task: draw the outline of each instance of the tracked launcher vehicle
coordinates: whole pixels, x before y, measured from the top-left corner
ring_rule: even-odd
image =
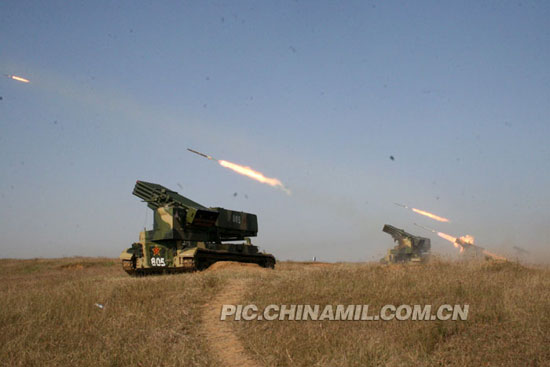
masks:
[[[276,262],[273,255],[261,252],[251,243],[250,238],[256,236],[258,231],[257,216],[249,213],[234,211],[216,207],[208,208],[160,185],[141,181],[137,181],[133,191],[134,195],[144,200],[149,208],[154,210],[153,229],[149,231],[145,230],[140,233],[139,240],[120,255],[123,268],[129,275],[142,275],[169,272],[183,272],[207,269],[211,264],[220,261],[232,261],[257,264],[266,268],[273,268]],[[231,241],[244,241],[244,243],[235,243]]]
[[[381,262],[385,264],[411,262],[415,263],[428,261],[431,246],[431,242],[429,238],[422,237],[413,235],[403,230],[388,224],[385,224],[383,228],[383,232],[390,234],[397,244],[394,248],[390,249],[385,257],[381,259]]]

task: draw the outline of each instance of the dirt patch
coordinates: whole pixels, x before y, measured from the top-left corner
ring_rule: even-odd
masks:
[[[250,268],[263,269],[258,264],[250,263],[245,263],[229,261],[218,261],[206,269],[206,271],[214,271],[223,269],[234,268]]]
[[[242,300],[248,282],[244,279],[232,279],[229,283],[210,303],[205,305],[202,319],[205,336],[213,352],[223,364],[224,366],[249,367],[259,366],[257,362],[250,358],[246,353],[231,324],[235,321],[220,321],[220,313],[222,305],[227,304],[236,304]],[[247,264],[222,262],[212,265],[223,264],[229,264],[229,267],[234,266],[230,264],[246,265],[250,266],[256,264]]]

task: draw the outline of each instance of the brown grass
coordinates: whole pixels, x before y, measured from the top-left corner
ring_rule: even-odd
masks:
[[[419,266],[383,266],[376,264],[308,264],[292,262],[278,264],[274,271],[239,265],[223,264],[201,273],[131,278],[123,272],[117,259],[70,258],[50,260],[0,260],[0,364],[8,366],[58,366],[75,365],[114,366],[193,366],[224,365],[223,359],[205,334],[205,308],[219,308],[222,301],[218,296],[236,282],[246,285],[239,303],[270,304],[368,304],[375,308],[388,304],[470,304],[469,321],[344,321],[340,322],[288,321],[225,322],[235,331],[245,352],[253,360],[267,366],[352,366],[387,365],[394,366],[475,365],[542,366],[550,363],[550,270],[523,267],[515,264],[434,262]],[[96,303],[104,305],[104,309],[97,308]]]
[[[467,321],[270,321],[234,322],[239,328],[239,334],[251,356],[266,365],[293,366],[445,366],[449,365],[532,366],[550,365],[550,270],[530,269],[511,263],[455,263],[436,261],[429,264],[417,266],[384,266],[376,264],[338,264],[309,271],[295,271],[296,264],[290,264],[288,272],[284,263],[268,278],[258,279],[254,288],[250,288],[243,303],[254,303],[261,307],[270,304],[368,304],[377,309],[386,304],[470,304],[470,313]]]
[[[0,292],[1,296],[0,319],[0,363],[7,366],[68,366],[72,365],[117,366],[127,365],[142,366],[217,365],[209,357],[206,344],[202,338],[198,338],[202,305],[219,290],[221,282],[219,277],[202,274],[189,274],[131,278],[123,272],[118,261],[110,259],[73,259],[50,260],[0,260]],[[96,303],[104,305],[104,309],[97,308]]]

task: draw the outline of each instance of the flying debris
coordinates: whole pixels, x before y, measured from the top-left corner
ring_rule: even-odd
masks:
[[[249,167],[223,160],[219,160],[211,156],[197,151],[189,148],[187,150],[210,160],[216,161],[219,164],[224,167],[232,170],[235,172],[253,179],[259,182],[264,183],[282,190],[289,195],[291,195],[291,191],[278,179],[264,176],[261,172],[256,171]]]
[[[27,79],[17,76],[13,75],[5,74],[5,76],[13,80],[14,80],[25,83],[29,83],[31,82]]]
[[[402,207],[406,209],[409,209],[418,214],[420,214],[440,222],[450,222],[450,220],[444,217],[441,217],[432,213],[422,210],[415,208],[409,207],[406,205],[394,202],[395,205]]]

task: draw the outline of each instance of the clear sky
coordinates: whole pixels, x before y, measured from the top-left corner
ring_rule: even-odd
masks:
[[[550,3],[546,1],[381,1],[332,2],[320,1],[172,1],[15,1],[0,2],[0,74],[25,76],[29,85],[1,76],[0,83],[0,257],[116,256],[138,238],[139,231],[151,222],[151,211],[131,193],[136,179],[160,183],[206,206],[218,206],[255,213],[259,219],[259,236],[252,241],[281,259],[348,261],[378,260],[393,243],[390,236],[380,231],[385,222],[421,235],[414,221],[453,235],[474,234],[479,245],[502,252],[516,245],[547,257],[550,241]],[[292,195],[248,179],[185,150],[189,147],[231,162],[247,165],[281,181],[293,191]],[[400,202],[450,218],[452,223],[437,223],[391,203]],[[434,252],[456,252],[448,242],[432,237]]]

